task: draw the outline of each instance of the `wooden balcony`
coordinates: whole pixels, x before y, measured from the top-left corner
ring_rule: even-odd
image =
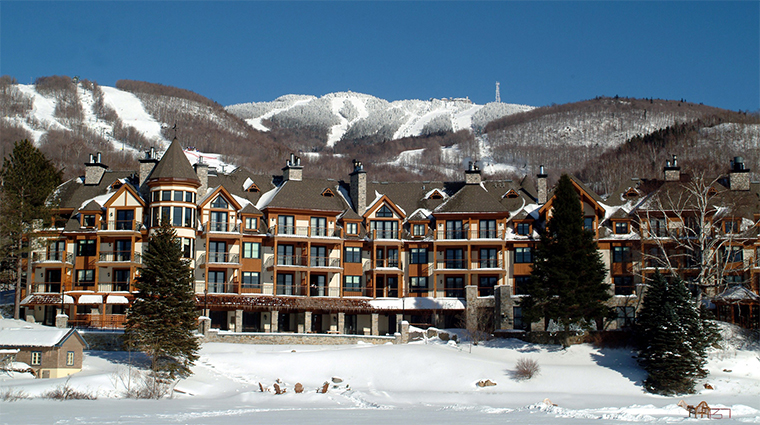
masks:
[[[70,265],[74,263],[74,258],[73,254],[66,251],[36,251],[32,253],[32,262],[36,264],[43,263],[49,263],[57,265],[64,264],[70,264]]]
[[[111,252],[100,252],[98,261],[100,264],[107,263],[128,263],[141,264],[141,254],[136,252],[128,251],[115,251]]]
[[[277,237],[292,237],[309,238],[338,239],[342,237],[342,229],[336,226],[330,227],[295,226],[286,226],[277,225],[270,227],[269,232]]]
[[[69,327],[88,328],[111,329],[123,329],[126,322],[126,315],[120,314],[84,314],[75,316],[67,322]]]
[[[108,221],[101,221],[101,231],[135,231],[139,232],[142,227],[142,222],[134,220],[112,220]]]

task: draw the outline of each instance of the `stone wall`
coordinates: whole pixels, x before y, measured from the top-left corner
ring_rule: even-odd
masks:
[[[385,344],[389,343],[400,344],[402,340],[401,334],[398,333],[393,336],[377,336],[334,334],[278,333],[246,333],[222,332],[215,330],[209,330],[204,338],[204,342],[215,342],[249,344],[286,345],[345,345],[356,344],[360,342],[371,344]]]

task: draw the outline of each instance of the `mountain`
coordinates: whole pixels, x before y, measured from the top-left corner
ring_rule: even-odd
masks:
[[[290,152],[297,152],[303,157],[306,175],[343,179],[351,170],[351,158],[361,159],[373,180],[459,180],[468,161],[477,161],[487,178],[520,178],[535,175],[543,164],[552,180],[564,172],[575,173],[600,193],[608,193],[629,177],[658,178],[666,159],[676,153],[682,166],[718,172],[726,168],[731,157],[742,156],[757,180],[760,167],[760,120],[756,114],[741,113],[675,100],[615,98],[600,97],[579,102],[541,107],[496,103],[477,105],[466,99],[403,100],[391,102],[368,95],[350,92],[331,93],[323,96],[287,95],[270,102],[238,104],[225,107],[192,91],[163,85],[122,79],[113,87],[99,86],[96,82],[60,76],[41,77],[32,85],[19,84],[12,77],[0,76],[0,155],[9,154],[15,141],[25,138],[32,140],[71,177],[81,175],[90,153],[102,152],[103,161],[112,169],[132,169],[136,157],[152,146],[161,152],[175,136],[197,153],[216,153],[215,162],[230,168],[244,166],[256,172],[278,174]]]
[[[332,148],[338,141],[377,137],[387,140],[464,130],[479,132],[492,120],[513,114],[533,110],[531,106],[497,103],[478,105],[466,98],[418,100],[402,100],[391,102],[366,94],[350,92],[328,93],[322,97],[299,95],[286,95],[269,102],[255,102],[227,106],[227,111],[243,119],[253,127],[262,131],[270,131],[265,119],[283,128],[306,127],[316,129],[324,134],[325,147]]]

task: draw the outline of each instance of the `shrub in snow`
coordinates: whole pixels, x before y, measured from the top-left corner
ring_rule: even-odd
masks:
[[[41,397],[56,400],[93,400],[97,399],[97,395],[87,392],[76,390],[69,385],[69,380],[68,380],[54,389],[43,393]]]
[[[514,377],[519,380],[527,380],[539,374],[540,370],[539,364],[536,360],[524,357],[517,359],[515,367]]]
[[[11,402],[24,399],[28,399],[29,397],[27,393],[20,389],[16,389],[11,387],[10,388],[6,388],[0,392],[0,400],[2,401]]]

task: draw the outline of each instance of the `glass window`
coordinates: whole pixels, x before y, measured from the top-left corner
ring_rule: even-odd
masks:
[[[166,221],[170,221],[171,215],[171,207],[166,206],[168,207],[161,207],[161,216],[160,218],[161,222]]]
[[[635,288],[633,282],[633,276],[614,276],[613,280],[615,288],[615,295],[631,295],[635,294]]]
[[[617,322],[618,328],[630,327],[633,326],[635,317],[635,307],[630,306],[626,306],[622,307],[616,307],[617,317]]]
[[[410,264],[428,264],[428,252],[427,248],[412,248],[410,251]]]
[[[183,191],[174,191],[174,193],[173,200],[177,202],[182,202],[184,193]]]
[[[519,247],[515,249],[515,263],[532,263],[532,249],[529,247]]]
[[[294,220],[294,216],[280,215],[278,218],[278,234],[291,234],[289,235],[295,234]]]
[[[327,236],[327,229],[326,218],[322,217],[312,217],[310,221],[311,221],[311,236]]]
[[[357,235],[358,233],[358,224],[356,223],[350,222],[352,223],[346,223],[346,233],[352,235]]]
[[[345,276],[344,281],[344,291],[361,291],[361,276]]]
[[[351,263],[361,263],[361,247],[345,247],[345,255],[344,262]]]
[[[160,208],[156,207],[152,207],[151,210],[151,215],[152,219],[151,224],[152,227],[156,227],[160,225],[159,216]]]
[[[380,220],[372,220],[370,224],[371,228],[374,232],[374,237],[377,239],[396,239],[398,236],[398,221]]]
[[[76,256],[94,256],[96,253],[96,240],[77,240],[76,247]]]
[[[185,210],[184,227],[193,227],[193,217],[194,213],[193,208],[186,208],[185,207],[184,212]]]
[[[376,213],[376,217],[381,217],[385,218],[389,217],[393,217],[393,214],[391,210],[387,205],[383,205]]]
[[[193,203],[194,201],[194,193],[189,191],[186,191],[185,194],[185,202]]]
[[[514,291],[516,295],[524,295],[528,294],[528,286],[530,282],[530,276],[515,276],[514,280],[515,282],[515,287]]]
[[[465,269],[464,253],[463,249],[446,249],[445,253],[446,269]]]
[[[258,221],[256,217],[246,217],[245,220],[245,225],[246,229],[253,230],[257,230],[258,228]]]
[[[629,232],[629,227],[627,222],[616,222],[615,225],[615,234],[628,234]]]
[[[68,351],[67,354],[66,361],[66,365],[68,366],[72,366],[74,365],[74,361],[75,353],[72,351]]]
[[[95,281],[94,275],[95,269],[81,269],[76,271],[76,275],[77,283],[91,283]]]
[[[83,215],[82,222],[82,226],[87,227],[94,227],[95,225],[95,220],[96,216],[93,214],[85,214],[87,215]]]
[[[479,228],[480,238],[497,238],[496,225],[496,220],[479,220]]]
[[[31,365],[40,365],[41,363],[41,351],[32,351],[31,354]]]
[[[481,276],[479,279],[479,283],[478,288],[479,292],[479,296],[489,296],[494,295],[494,288],[498,282],[498,277],[494,276]]]
[[[728,234],[729,233],[738,233],[739,229],[739,222],[737,221],[732,220],[728,220],[723,222],[724,232]]]
[[[518,235],[529,235],[530,233],[530,223],[521,222],[516,224],[516,231]]]
[[[176,227],[181,227],[182,225],[183,213],[183,208],[181,207],[173,207],[173,216],[172,225]]]
[[[278,245],[277,249],[278,253],[277,265],[294,265],[295,260],[294,251],[294,245]]]
[[[594,217],[584,217],[584,227],[586,230],[590,230],[593,231],[594,229]]]
[[[229,205],[228,204],[228,203],[224,197],[220,195],[220,196],[215,197],[217,198],[212,202],[211,207],[214,208],[227,209]]]
[[[426,232],[426,228],[425,224],[414,224],[413,227],[413,235],[416,236],[425,236]]]
[[[513,329],[527,330],[528,324],[524,321],[521,307],[513,307]]]
[[[194,239],[190,238],[181,238],[182,243],[182,247],[183,257],[186,258],[192,258],[194,242]]]
[[[626,263],[631,262],[631,248],[627,246],[618,246],[613,248],[613,263]]]
[[[152,192],[152,196],[151,200],[152,202],[156,202],[160,200],[161,192],[158,190]]]
[[[164,201],[170,201],[172,192],[171,190],[165,190],[161,192],[161,200]]]
[[[466,239],[463,231],[463,222],[460,220],[447,220],[445,225],[446,227],[446,239]]]
[[[243,242],[243,258],[249,258],[256,259],[260,258],[260,243],[252,242]]]
[[[724,248],[724,261],[728,263],[732,263],[743,262],[743,251],[742,247],[736,246],[733,246]]]
[[[259,273],[257,272],[242,272],[242,288],[247,289],[260,289],[261,285],[260,286]]]
[[[410,277],[410,292],[424,292],[428,290],[428,277]]]

